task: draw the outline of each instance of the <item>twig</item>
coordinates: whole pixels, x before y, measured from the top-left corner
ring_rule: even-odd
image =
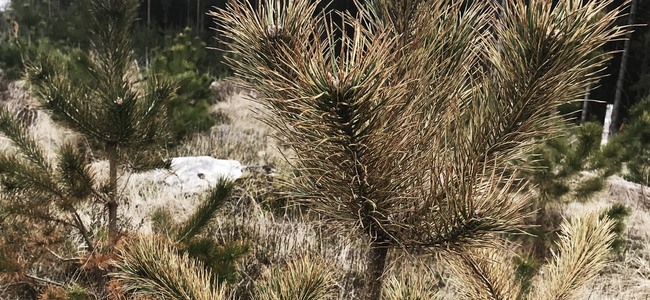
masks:
[[[91,239],[90,240],[90,235],[87,229],[83,223],[76,209],[73,213],[75,218],[75,223],[77,224],[77,228],[81,234],[90,252],[94,251],[94,245]]]
[[[61,287],[63,287],[65,284],[54,281],[46,278],[42,278],[32,275],[26,274],[25,276],[28,278],[41,282],[47,283],[48,284],[55,285]]]
[[[46,248],[48,252],[49,252],[58,259],[64,262],[73,262],[78,261],[81,259],[77,257],[69,258],[65,258],[59,255],[50,249],[48,248]]]

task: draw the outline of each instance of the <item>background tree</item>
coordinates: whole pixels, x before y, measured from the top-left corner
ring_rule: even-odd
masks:
[[[162,75],[169,81],[174,83],[178,88],[168,106],[167,111],[174,140],[179,141],[195,133],[208,131],[216,122],[210,112],[210,107],[212,103],[213,94],[209,87],[213,79],[208,73],[202,72],[201,66],[208,64],[206,44],[192,34],[191,29],[187,28],[184,31],[170,38],[166,38],[164,47],[154,49],[149,71],[155,74]]]
[[[590,55],[610,40],[620,37],[623,32],[611,26],[620,11],[605,12],[609,2],[560,1],[555,7],[547,1],[509,1],[505,12],[493,1],[476,1],[468,3],[437,1],[370,1],[356,17],[341,11],[342,23],[336,25],[329,16],[316,13],[317,4],[306,0],[248,2],[230,1],[227,8],[211,14],[224,25],[221,31],[236,59],[228,61],[243,84],[260,91],[262,102],[271,112],[266,121],[278,130],[279,137],[295,151],[298,176],[290,184],[306,203],[344,229],[361,231],[370,240],[367,273],[369,286],[363,297],[367,299],[379,299],[388,250],[397,247],[409,250],[424,248],[446,256],[470,255],[470,249],[492,245],[498,247],[501,233],[517,231],[528,195],[515,187],[523,185],[515,175],[522,167],[512,161],[521,160],[538,142],[554,132],[559,105],[582,97],[596,70],[605,63],[605,55]]]
[[[627,68],[628,58],[630,54],[630,44],[633,31],[629,31],[626,36],[623,48],[623,52],[620,65],[619,72],[617,79],[615,94],[611,116],[607,116],[605,117],[611,119],[611,124],[609,130],[610,134],[618,131],[621,101],[625,79],[627,74]],[[628,26],[633,26],[635,23],[635,18],[639,0],[632,0],[629,16]]]

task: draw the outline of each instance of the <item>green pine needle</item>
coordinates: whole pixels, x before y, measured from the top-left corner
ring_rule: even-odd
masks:
[[[184,222],[178,226],[176,236],[177,241],[185,243],[205,229],[214,216],[216,212],[230,195],[234,187],[233,183],[227,179],[221,178],[217,183],[207,194],[207,195],[201,204],[197,207],[192,215]]]
[[[84,155],[70,145],[66,144],[60,148],[58,160],[58,171],[61,177],[61,181],[67,190],[67,194],[76,199],[85,199],[92,193],[94,184],[94,179],[93,175],[90,171],[89,166]]]
[[[30,135],[27,130],[20,122],[7,108],[0,108],[0,132],[8,138],[10,139],[14,146],[15,146],[19,149],[22,156],[37,167],[43,172],[49,172],[51,169],[49,163],[42,150],[36,143],[34,139]]]

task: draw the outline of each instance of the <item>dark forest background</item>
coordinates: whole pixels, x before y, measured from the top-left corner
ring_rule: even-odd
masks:
[[[217,25],[206,13],[216,7],[224,7],[228,0],[140,0],[138,24],[134,30],[136,51],[141,65],[148,66],[152,53],[169,45],[172,37],[182,34],[189,35],[209,49],[197,64],[197,72],[205,73],[214,78],[222,78],[229,75],[229,71],[222,63],[223,56],[220,38],[214,29]],[[84,49],[88,46],[89,41],[84,24],[84,0],[11,0],[6,10],[1,13],[2,21],[0,27],[5,37],[0,34],[0,42],[8,44],[8,38],[18,25],[17,35],[24,40],[23,44],[35,43],[44,38],[52,45]],[[650,1],[635,0],[637,7],[634,18],[634,31],[631,38],[627,67],[624,73],[624,82],[621,97],[621,116],[618,127],[624,125],[628,110],[633,105],[650,94],[650,33],[647,24],[650,19]],[[603,72],[603,78],[590,92],[589,98],[602,102],[589,104],[588,113],[588,120],[603,122],[605,111],[605,103],[613,103],[621,62],[624,40],[608,44],[604,51],[617,51],[610,64]],[[331,0],[320,6],[326,10],[342,10],[355,11],[354,0]],[[15,57],[3,58],[0,53],[0,69],[7,69],[18,64]],[[581,106],[578,104],[567,107],[565,112],[576,112],[571,115],[579,119]],[[618,21],[623,25],[628,24],[630,17],[624,16]],[[623,5],[625,1],[617,0],[611,6]]]

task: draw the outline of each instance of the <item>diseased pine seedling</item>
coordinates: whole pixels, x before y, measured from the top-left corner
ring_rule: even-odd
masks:
[[[519,287],[497,267],[489,263],[493,250],[503,247],[504,233],[521,232],[526,206],[532,196],[518,173],[529,166],[523,163],[535,146],[554,134],[561,119],[557,112],[558,106],[582,98],[608,57],[599,50],[604,44],[623,35],[625,30],[612,26],[621,9],[606,10],[611,1],[585,1],[577,0],[487,1],[382,0],[356,1],[359,13],[337,12],[342,22],[317,10],[318,0],[275,0],[259,1],[231,0],[226,8],[212,12],[232,54],[228,62],[245,87],[259,91],[258,101],[270,111],[263,119],[275,129],[280,139],[296,153],[291,162],[297,176],[287,183],[303,203],[329,219],[335,227],[364,234],[369,246],[364,299],[379,299],[389,251],[397,248],[412,251],[424,249],[456,265],[473,290],[465,296],[474,299],[518,299]],[[597,224],[592,219],[569,226],[565,246],[554,263],[550,281],[553,289],[531,293],[553,299],[567,299],[566,288],[576,288],[590,277],[581,273],[595,274],[605,257],[601,253],[611,242],[611,235],[591,232],[610,223]],[[569,263],[576,252],[591,256],[577,273]]]

